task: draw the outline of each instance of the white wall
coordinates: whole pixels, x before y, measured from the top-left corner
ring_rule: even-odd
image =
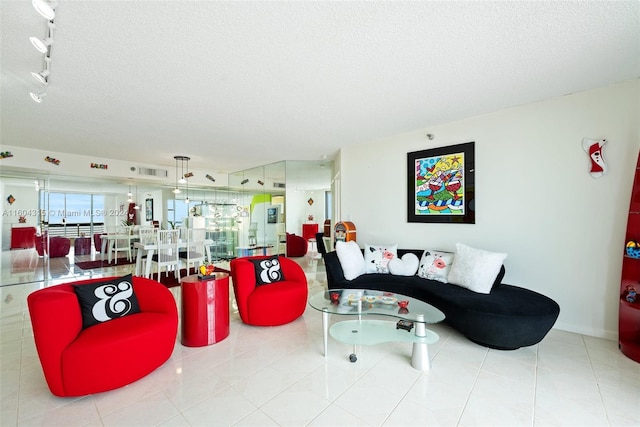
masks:
[[[319,224],[319,229],[321,232],[325,217],[324,211],[325,207],[325,190],[290,190],[288,189],[286,193],[287,206],[286,219],[287,224],[286,227],[287,232],[302,235],[302,226],[307,220],[309,214],[313,215],[314,221]],[[314,202],[311,206],[307,203],[311,197]]]
[[[639,127],[639,80],[634,80],[599,89],[579,93],[428,128],[361,145],[344,148],[338,161],[341,177],[341,219],[351,219],[357,227],[358,243],[398,243],[400,248],[428,248],[454,251],[456,241],[487,250],[507,252],[505,282],[538,291],[556,300],[562,309],[555,327],[565,330],[613,339],[617,337],[619,286],[629,199],[640,142]],[[407,223],[407,182],[406,160],[409,152],[475,140],[476,198],[476,225]],[[609,173],[598,179],[590,177],[588,157],[580,144],[584,137],[609,139],[603,155],[609,167]],[[434,141],[427,140],[425,133],[435,134]]]
[[[88,177],[98,179],[131,179],[131,184],[135,185],[141,182],[167,184],[173,184],[176,179],[176,172],[173,158],[169,160],[170,164],[164,165],[155,165],[138,162],[126,161],[81,155],[69,153],[58,153],[16,146],[0,145],[1,151],[10,151],[14,157],[3,159],[1,166],[9,168],[32,170],[37,169],[40,176],[51,175],[58,175],[70,177]],[[191,186],[216,187],[226,187],[228,183],[228,175],[205,170],[201,170],[190,168],[194,175],[189,181]],[[167,170],[169,177],[163,178],[150,176],[138,175],[138,171],[141,167]],[[52,156],[61,161],[59,165],[52,164],[43,159],[48,156]],[[90,167],[92,163],[107,165],[107,169],[98,169]],[[205,174],[209,174],[216,179],[215,183],[206,178]]]
[[[39,228],[38,201],[38,193],[31,182],[27,185],[4,184],[4,182],[0,184],[1,189],[0,194],[3,206],[2,215],[2,229],[0,237],[0,245],[3,250],[9,250],[10,246],[11,231],[12,227],[21,227],[26,226]],[[11,205],[7,199],[11,194],[15,200]],[[26,223],[23,224],[19,223],[20,216],[24,216]]]

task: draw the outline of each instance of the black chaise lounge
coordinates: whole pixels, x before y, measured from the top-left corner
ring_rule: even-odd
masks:
[[[470,340],[486,347],[503,350],[513,350],[521,347],[534,345],[541,341],[553,326],[560,312],[560,307],[555,301],[543,295],[524,288],[501,283],[505,273],[504,265],[497,277],[489,294],[482,294],[457,286],[415,276],[398,276],[376,273],[364,274],[352,280],[346,280],[336,251],[327,252],[322,242],[322,232],[317,235],[318,248],[325,264],[329,289],[368,289],[388,291],[405,295],[422,300],[440,309],[446,316],[445,322],[460,332]],[[423,250],[405,249],[398,249],[397,253],[398,257],[410,252],[421,258]]]

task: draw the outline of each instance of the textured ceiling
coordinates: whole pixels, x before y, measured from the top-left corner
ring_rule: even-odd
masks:
[[[281,160],[314,160],[333,155],[341,147],[514,106],[640,77],[640,3],[636,1],[552,2],[407,2],[393,1],[346,2],[58,1],[50,81],[43,104],[35,104],[27,94],[40,89],[29,72],[42,70],[42,57],[28,42],[29,35],[45,36],[46,21],[33,10],[30,1],[0,1],[1,99],[1,144],[171,165],[175,154],[190,155],[192,167],[205,167],[223,174]]]

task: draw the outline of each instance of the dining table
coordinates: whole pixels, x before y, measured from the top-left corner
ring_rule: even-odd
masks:
[[[139,241],[133,242],[133,247],[136,252],[136,256],[135,275],[138,276],[142,275],[142,261],[145,255],[147,260],[151,260],[155,251],[156,251],[158,247],[157,242],[148,242],[144,243]],[[210,250],[210,246],[215,242],[211,239],[205,239],[204,243],[206,258],[209,262],[212,260]],[[146,262],[144,277],[149,278],[151,277],[151,262]],[[187,241],[181,239],[178,243],[178,249],[187,248]]]

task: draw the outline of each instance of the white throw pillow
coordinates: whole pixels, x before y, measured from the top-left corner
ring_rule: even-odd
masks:
[[[496,253],[473,248],[457,242],[455,257],[448,278],[449,283],[464,287],[478,293],[489,294],[496,278],[507,255],[506,253]]]
[[[418,276],[427,279],[439,281],[443,283],[448,283],[448,278],[452,263],[454,259],[454,254],[449,252],[442,252],[430,250],[425,250],[421,259],[418,271]]]
[[[370,245],[366,244],[364,252],[364,258],[366,266],[366,273],[381,273],[388,274],[389,272],[388,265],[389,261],[397,257],[397,244],[391,245]]]
[[[355,241],[350,241],[346,242],[342,241],[337,241],[335,249],[343,270],[345,279],[352,280],[361,275],[366,273],[365,263],[363,255],[360,249]]]
[[[415,254],[411,253],[406,253],[400,258],[396,257],[390,260],[388,264],[389,273],[393,275],[404,276],[411,276],[415,275],[419,265],[419,259]]]

